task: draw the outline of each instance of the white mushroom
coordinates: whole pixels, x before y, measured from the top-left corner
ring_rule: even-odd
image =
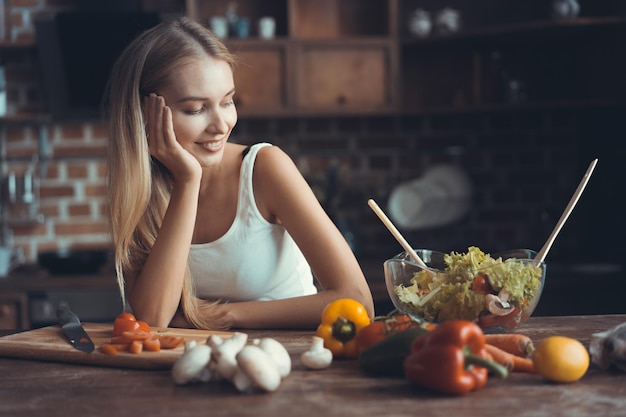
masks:
[[[172,368],[172,376],[175,383],[179,385],[185,384],[196,381],[204,380],[211,376],[206,374],[211,355],[211,348],[205,344],[197,344],[194,340],[185,344],[185,352],[177,359]]]
[[[301,361],[304,366],[310,369],[323,369],[328,367],[332,363],[333,355],[331,351],[324,347],[324,342],[322,338],[317,336],[313,336],[310,348],[301,354]]]
[[[507,308],[511,305],[508,302],[509,297],[510,295],[508,291],[504,288],[503,288],[499,291],[498,296],[498,297],[503,307]]]
[[[224,340],[221,336],[216,334],[213,334],[208,337],[206,342],[210,347],[215,348],[224,342]]]
[[[501,300],[498,296],[491,294],[486,294],[485,297],[485,305],[489,312],[497,316],[503,316],[508,314],[512,312],[514,308],[511,304],[506,301]]]
[[[275,391],[279,387],[281,380],[281,376],[273,361],[268,354],[256,345],[251,344],[245,346],[237,355],[237,370],[232,380],[235,387],[241,392],[250,392],[257,388],[269,392]]]
[[[261,339],[256,339],[252,342],[264,351],[264,352],[268,354],[276,366],[281,377],[284,378],[290,374],[291,370],[291,359],[289,353],[283,345],[275,339],[266,337]]]
[[[237,363],[236,356],[243,348],[246,344],[248,339],[248,335],[240,332],[236,332],[229,338],[220,343],[218,338],[209,338],[207,341],[208,345],[212,347],[213,351],[211,360],[213,369],[223,378],[230,380],[232,379],[237,369]]]

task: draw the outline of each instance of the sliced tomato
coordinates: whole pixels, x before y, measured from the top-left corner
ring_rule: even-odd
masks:
[[[113,331],[113,336],[118,336],[122,335],[125,331],[135,331],[138,329],[139,325],[134,315],[130,313],[124,312],[119,314],[116,318],[114,322]]]
[[[486,275],[478,273],[475,277],[472,283],[471,290],[480,294],[486,295],[493,292],[492,288],[488,280]]]
[[[159,340],[161,349],[173,349],[182,344],[184,340],[184,338],[180,336],[166,335],[158,335],[154,337]]]
[[[136,321],[136,320],[135,316],[131,313],[127,312],[123,312],[117,315],[116,319],[125,320]]]
[[[148,323],[144,321],[140,320],[137,320],[137,322],[138,326],[136,330],[138,331],[149,332],[147,333],[151,332],[151,329]]]

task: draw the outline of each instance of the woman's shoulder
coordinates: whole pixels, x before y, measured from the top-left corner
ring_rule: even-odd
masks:
[[[258,150],[253,171],[253,179],[256,201],[258,209],[269,222],[276,223],[280,217],[280,211],[293,204],[288,201],[299,198],[306,183],[300,171],[290,156],[278,146],[266,146]]]
[[[286,169],[290,169],[290,167],[295,167],[293,161],[289,155],[278,146],[274,145],[264,146],[258,149],[255,164],[255,170],[268,173],[275,172],[280,172],[284,175]]]

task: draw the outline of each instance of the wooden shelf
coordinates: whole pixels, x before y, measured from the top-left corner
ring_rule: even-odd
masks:
[[[238,86],[238,112],[243,117],[348,116],[360,115],[476,113],[559,108],[579,108],[621,104],[620,95],[626,87],[624,63],[609,45],[619,49],[622,44],[614,39],[616,33],[621,40],[626,33],[626,10],[614,0],[607,0],[585,8],[590,15],[568,20],[553,20],[545,1],[535,0],[505,5],[495,0],[477,0],[470,5],[460,0],[451,0],[446,6],[460,10],[463,24],[460,33],[444,36],[436,33],[424,39],[411,36],[408,29],[408,18],[417,7],[430,11],[432,18],[443,6],[434,0],[320,0],[314,3],[304,0],[271,0],[261,3],[254,0],[242,0],[236,3],[238,15],[248,18],[251,24],[251,37],[246,39],[226,39],[225,43],[237,55],[242,57],[246,68],[236,71],[235,81]],[[522,82],[524,98],[516,101],[508,97],[509,91],[494,96],[493,76],[490,72],[489,54],[494,50],[502,50],[507,60],[507,79],[499,89],[508,89],[510,80]],[[216,15],[225,15],[231,2],[227,0],[208,1],[186,0],[187,15],[203,22]],[[270,40],[258,39],[253,29],[256,21],[263,16],[273,16],[277,24],[277,37]],[[601,59],[605,64],[599,67],[592,59]],[[266,81],[261,85],[257,82],[261,77]]]
[[[579,32],[597,29],[610,29],[619,28],[626,29],[626,17],[598,17],[596,18],[580,18],[569,20],[551,20],[517,23],[504,26],[496,26],[469,30],[450,35],[435,35],[423,38],[405,35],[401,37],[401,43],[408,45],[440,45],[444,43],[450,43],[485,40],[501,42],[518,39],[526,42],[533,39],[545,41],[551,37],[570,35],[575,32]]]
[[[626,106],[626,99],[582,99],[578,100],[558,100],[538,102],[511,103],[459,106],[439,106],[404,109],[399,112],[404,115],[433,115],[456,114],[483,113],[492,113],[516,111],[548,110],[561,109],[579,109],[605,107]]]

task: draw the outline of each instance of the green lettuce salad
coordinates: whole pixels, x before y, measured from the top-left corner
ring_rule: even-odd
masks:
[[[476,321],[485,316],[522,315],[541,287],[542,269],[528,261],[524,262],[518,259],[493,258],[476,247],[469,247],[467,253],[452,252],[444,256],[445,270],[437,272],[422,270],[414,274],[410,286],[396,285],[394,289],[399,299],[414,313],[431,322],[440,322],[450,319],[461,319]],[[483,285],[478,289],[475,282],[480,275]]]

